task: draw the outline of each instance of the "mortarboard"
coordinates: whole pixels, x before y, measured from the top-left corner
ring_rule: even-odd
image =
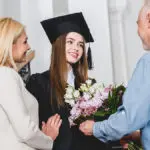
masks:
[[[72,32],[76,32],[82,35],[87,43],[94,42],[93,38],[91,34],[87,24],[82,13],[83,12],[78,12],[80,13],[75,13],[71,14],[48,19],[41,22],[42,26],[44,29],[51,43],[55,42],[55,41],[59,36],[64,34],[67,33]],[[90,45],[89,44],[88,53],[88,63],[89,69],[91,69],[93,68],[92,61]]]

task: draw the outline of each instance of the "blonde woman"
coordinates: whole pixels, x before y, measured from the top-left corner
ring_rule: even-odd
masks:
[[[5,150],[11,150],[9,149],[18,150],[34,150],[38,149],[45,150],[50,150],[53,146],[53,142],[57,136],[59,132],[59,128],[61,124],[61,120],[59,115],[55,115],[49,118],[47,128],[43,123],[42,131],[39,130],[38,125],[39,120],[38,117],[38,104],[35,98],[27,91],[21,78],[17,72],[17,68],[15,64],[16,62],[20,62],[25,61],[26,52],[30,49],[27,41],[28,39],[23,25],[16,21],[10,18],[1,18],[0,21],[0,119],[1,117],[0,126],[0,149]]]

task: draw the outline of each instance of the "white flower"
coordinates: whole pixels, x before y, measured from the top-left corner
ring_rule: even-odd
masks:
[[[101,92],[101,99],[104,100],[108,98],[108,93],[104,92]]]
[[[84,91],[88,91],[88,89],[86,85],[87,84],[82,84],[80,87],[81,91],[84,92]]]
[[[65,102],[71,105],[72,108],[75,104],[75,103],[74,99],[69,99],[71,100],[65,99]]]
[[[85,100],[89,100],[91,97],[90,93],[85,93],[84,92],[83,97]]]
[[[94,83],[92,87],[96,89],[94,90],[97,90],[101,92],[104,91],[104,86],[100,84],[96,83],[95,84]]]
[[[66,93],[64,97],[66,99],[72,99],[73,97],[73,95],[71,94]]]
[[[98,83],[94,83],[92,87],[96,89],[100,88],[101,87]]]
[[[95,89],[92,87],[90,87],[89,90],[90,93],[93,94],[95,93]]]
[[[76,89],[73,93],[73,95],[75,98],[79,98],[80,94],[81,93],[77,90]]]
[[[72,94],[74,89],[72,86],[68,86],[67,90],[66,88],[66,93],[68,94]]]
[[[73,100],[72,101],[71,99],[70,104],[72,108],[75,104],[75,101]]]
[[[86,80],[86,83],[89,87],[92,83],[92,80],[88,79],[90,80]]]

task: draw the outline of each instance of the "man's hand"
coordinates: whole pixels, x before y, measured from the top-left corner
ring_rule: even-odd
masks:
[[[59,129],[61,125],[62,121],[60,118],[61,117],[57,114],[55,114],[55,115],[49,118],[47,122],[48,123],[42,122],[42,129],[43,133],[44,133],[48,136],[49,136],[54,140],[55,140],[59,133]]]
[[[86,121],[82,123],[81,123],[79,128],[85,135],[89,136],[93,135],[93,126],[95,122],[91,120],[88,120]]]

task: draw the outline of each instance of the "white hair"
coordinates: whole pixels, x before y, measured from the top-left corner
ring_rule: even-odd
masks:
[[[146,5],[150,6],[150,0],[145,0],[145,5]]]
[[[150,0],[145,0],[144,5],[141,10],[140,13],[140,17],[141,19],[145,19],[146,15],[149,13],[150,13]]]

